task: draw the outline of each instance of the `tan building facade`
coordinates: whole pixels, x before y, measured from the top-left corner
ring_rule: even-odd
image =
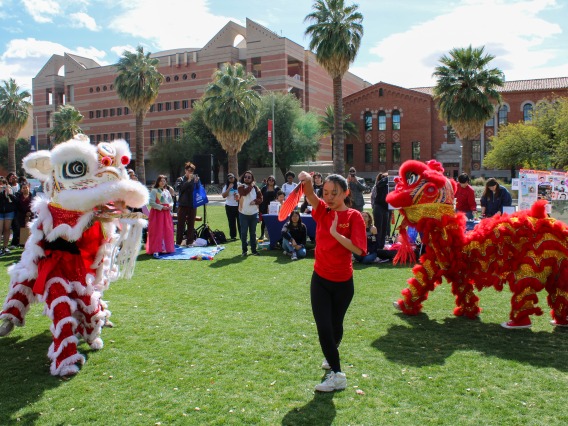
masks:
[[[439,117],[433,98],[433,87],[408,89],[380,82],[344,98],[345,111],[357,125],[359,130],[359,138],[348,138],[345,143],[346,167],[355,166],[359,175],[368,178],[374,178],[378,172],[398,169],[402,162],[411,159],[426,161],[434,158],[442,163],[448,176],[457,177],[461,169],[461,143],[452,131]],[[510,171],[484,169],[482,161],[488,148],[489,139],[498,132],[499,127],[507,123],[521,122],[530,119],[530,112],[538,102],[548,98],[568,96],[568,77],[514,81],[508,82],[500,89],[503,99],[503,104],[495,114],[494,118],[488,121],[480,133],[479,139],[473,142],[472,163],[471,168],[473,176],[481,176],[510,177]]]
[[[201,97],[215,70],[227,63],[241,63],[257,77],[258,84],[267,91],[291,92],[300,100],[305,110],[320,113],[333,102],[331,78],[316,62],[314,54],[293,41],[281,36],[248,19],[245,27],[229,21],[203,48],[183,48],[155,53],[151,55],[159,60],[159,70],[165,78],[156,101],[148,113],[144,122],[144,141],[146,150],[159,139],[177,137],[180,133],[179,122],[191,115],[193,103]],[[135,116],[119,99],[114,88],[114,80],[117,74],[115,66],[101,66],[93,60],[66,53],[62,56],[54,54],[33,80],[33,102],[38,125],[40,147],[49,146],[47,134],[51,125],[53,116],[59,105],[66,103],[75,106],[85,117],[80,126],[93,142],[123,138],[130,142],[134,152]],[[349,95],[369,86],[367,82],[349,72],[345,77],[343,85],[344,94]],[[331,145],[328,139],[323,139],[318,160],[331,160]]]

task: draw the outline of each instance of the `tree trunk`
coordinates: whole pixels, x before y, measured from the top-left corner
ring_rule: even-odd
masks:
[[[462,172],[468,174],[466,175],[471,176],[472,156],[472,141],[468,138],[464,138],[462,141]]]
[[[231,153],[227,152],[228,156],[228,165],[229,169],[228,172],[234,174],[237,180],[239,178],[238,165],[238,154],[236,153]]]
[[[334,116],[333,160],[334,168],[334,173],[343,175],[345,171],[344,148],[343,116],[342,89],[342,77],[337,77],[333,79]]]
[[[143,122],[145,113],[141,111],[136,113],[136,129],[135,144],[136,152],[135,156],[136,162],[136,173],[139,181],[144,185],[146,185],[145,171],[144,154],[144,145]]]
[[[16,160],[15,149],[16,139],[13,135],[8,135],[8,172],[13,172],[15,173],[17,171],[16,166]]]

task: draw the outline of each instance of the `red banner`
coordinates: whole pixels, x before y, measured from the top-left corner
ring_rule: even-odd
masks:
[[[269,119],[268,122],[268,151],[271,152],[272,152],[272,133],[273,125],[272,120]]]

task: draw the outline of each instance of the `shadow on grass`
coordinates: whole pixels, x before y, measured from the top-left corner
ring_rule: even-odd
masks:
[[[466,319],[458,317],[446,318],[442,323],[432,320],[425,314],[414,316],[397,314],[411,326],[395,325],[389,328],[386,334],[373,342],[372,346],[384,353],[388,360],[398,363],[419,366],[442,364],[456,351],[475,351],[486,355],[540,367],[550,367],[563,371],[568,371],[568,361],[565,355],[568,351],[568,330],[557,328],[550,331],[506,330],[498,324]]]
[[[285,415],[282,421],[282,425],[287,426],[305,425],[326,426],[333,424],[336,414],[336,410],[333,402],[334,392],[327,393],[315,392],[314,397],[310,402],[303,406],[298,408],[294,408]]]
[[[16,421],[13,417],[23,408],[42,398],[44,392],[57,387],[63,383],[61,378],[51,376],[49,369],[49,362],[47,352],[52,340],[51,334],[47,331],[28,339],[23,340],[16,336],[3,337],[0,341],[0,364],[2,368],[2,396],[0,400],[0,418],[3,424],[9,424],[11,420]],[[37,412],[28,412],[17,420],[18,424],[27,425],[36,424],[41,414]]]

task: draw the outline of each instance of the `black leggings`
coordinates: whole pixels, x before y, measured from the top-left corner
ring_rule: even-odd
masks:
[[[349,280],[342,282],[335,282],[324,279],[314,272],[312,276],[310,293],[312,309],[317,328],[320,343],[323,353],[333,372],[339,372],[341,371],[338,347],[341,342],[343,334],[343,321],[354,294],[354,285],[352,276]]]

